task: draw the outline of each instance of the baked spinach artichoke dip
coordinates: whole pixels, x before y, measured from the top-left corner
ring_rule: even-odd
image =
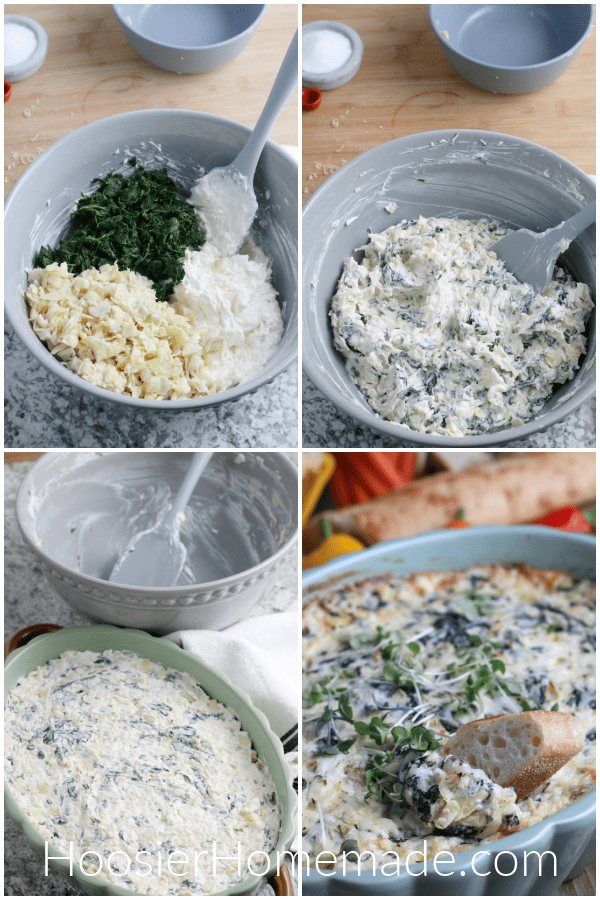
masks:
[[[523,567],[481,566],[458,572],[429,573],[314,586],[307,591],[303,630],[303,657],[305,669],[303,739],[303,841],[311,872],[330,869],[398,874],[404,865],[431,860],[442,851],[456,855],[542,821],[591,791],[595,785],[595,636],[594,583],[564,574]],[[491,753],[500,754],[487,772],[476,763]],[[458,739],[463,732],[475,734],[474,752]],[[502,765],[515,768],[503,778]],[[536,730],[543,720],[545,733]]]
[[[220,892],[249,877],[248,858],[254,852],[268,853],[276,847],[280,826],[280,810],[272,778],[255,751],[235,712],[207,695],[190,674],[171,669],[124,651],[107,650],[103,653],[68,651],[19,679],[8,694],[5,706],[5,766],[7,782],[19,807],[50,845],[47,856],[70,857],[89,875],[97,875],[121,888],[151,895],[200,895]]]
[[[345,359],[348,373],[376,415],[419,432],[458,436],[475,435],[523,424],[538,413],[556,386],[572,378],[586,349],[585,323],[593,307],[589,289],[556,266],[551,284],[541,293],[518,281],[493,254],[493,244],[508,232],[494,223],[420,217],[416,223],[401,222],[378,234],[370,234],[361,263],[350,257],[346,262],[329,310],[335,345]]]

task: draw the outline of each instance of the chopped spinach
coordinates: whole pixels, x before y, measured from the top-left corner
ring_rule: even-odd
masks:
[[[138,165],[135,157],[128,162],[135,169],[129,178],[114,172],[93,181],[101,185],[92,194],[81,197],[73,214],[71,231],[57,248],[41,247],[33,266],[42,268],[52,263],[66,262],[70,272],[74,274],[116,262],[120,269],[130,269],[151,279],[158,300],[167,301],[172,291],[172,286],[182,281],[184,274],[183,260],[187,246],[199,251],[205,241],[192,206],[176,197],[177,189],[166,169],[150,170]]]

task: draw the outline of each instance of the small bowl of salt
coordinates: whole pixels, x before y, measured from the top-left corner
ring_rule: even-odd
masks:
[[[48,37],[41,25],[29,17],[13,14],[6,14],[4,18],[4,80],[12,83],[21,81],[33,75],[41,66],[45,59],[48,47]]]
[[[304,86],[325,90],[334,89],[343,85],[356,75],[361,65],[364,50],[362,41],[357,32],[345,24],[333,21],[318,21],[302,26],[302,81]]]

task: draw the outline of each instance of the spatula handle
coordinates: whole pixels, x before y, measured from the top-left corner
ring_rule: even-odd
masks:
[[[578,212],[563,224],[560,228],[560,237],[565,239],[572,240],[576,238],[581,232],[595,222],[596,216],[596,201],[594,200]]]
[[[212,456],[212,452],[196,452],[176,494],[170,509],[163,519],[163,524],[167,527],[172,526],[180,513],[184,512],[193,491],[201,475],[207,466]]]
[[[252,184],[258,160],[268,137],[274,125],[298,82],[298,32],[296,31],[285,56],[263,110],[250,137],[238,155],[235,161],[235,166],[248,177],[250,184]]]

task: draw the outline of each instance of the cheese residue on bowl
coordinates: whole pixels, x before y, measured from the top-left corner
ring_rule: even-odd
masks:
[[[199,895],[222,891],[248,877],[247,858],[254,851],[270,852],[276,845],[280,827],[280,812],[272,777],[253,749],[250,736],[242,730],[239,718],[231,709],[209,697],[190,674],[167,668],[126,651],[68,651],[19,679],[8,694],[5,710],[5,756],[7,781],[19,807],[58,854],[67,855],[72,840],[77,863],[85,851],[96,851],[104,865],[98,876],[123,888],[150,895]],[[85,869],[93,875],[98,867],[98,855],[85,856]],[[213,872],[213,842],[218,859]],[[107,856],[117,851],[109,867]],[[182,851],[190,864],[183,865]]]
[[[376,415],[419,432],[458,436],[482,434],[499,429],[520,425],[539,413],[555,386],[573,378],[586,347],[585,323],[593,307],[589,289],[556,267],[551,284],[541,293],[518,281],[493,254],[493,245],[506,231],[494,223],[420,217],[416,223],[399,223],[378,234],[370,234],[361,262],[348,258],[331,304],[330,315],[335,345],[345,359],[348,373]]]

